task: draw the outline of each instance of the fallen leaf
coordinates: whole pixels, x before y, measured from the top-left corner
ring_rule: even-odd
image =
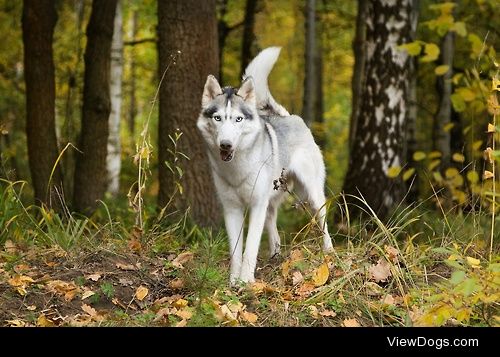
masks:
[[[169,287],[173,289],[182,289],[184,286],[184,281],[182,279],[178,278],[173,280],[169,283]]]
[[[29,305],[28,307],[27,305],[27,310],[31,311],[35,311],[37,309],[36,305]]]
[[[301,272],[299,271],[295,271],[292,275],[292,284],[295,285],[296,285],[303,282],[304,280],[304,278]]]
[[[93,273],[95,274],[91,274],[87,276],[86,277],[87,280],[91,280],[95,282],[96,282],[101,278],[101,274],[97,273]]]
[[[190,310],[186,309],[181,309],[183,310],[179,310],[174,314],[179,317],[180,317],[184,320],[189,320],[193,315],[193,314]]]
[[[97,316],[97,312],[94,308],[89,305],[85,304],[82,304],[81,309],[86,313],[92,317],[96,317]]]
[[[319,318],[318,311],[317,307],[313,305],[309,305],[311,306],[308,306],[309,313],[314,319],[318,319]]]
[[[329,273],[328,264],[325,262],[318,267],[313,274],[313,275],[312,279],[316,287],[322,286],[323,285],[327,282],[329,275]]]
[[[19,264],[14,267],[14,271],[19,274],[30,270],[30,267],[28,265],[24,264]]]
[[[147,295],[149,291],[147,288],[143,286],[139,286],[136,291],[135,296],[139,301],[142,301]]]
[[[169,315],[170,313],[170,309],[167,307],[163,308],[162,308],[157,312],[153,321],[156,322],[157,322],[163,319],[164,317]]]
[[[37,322],[37,326],[42,327],[54,327],[55,325],[55,323],[51,320],[47,318],[44,314],[42,314],[38,317]]]
[[[7,282],[13,287],[17,289],[16,290],[21,296],[25,296],[27,294],[27,290],[26,289],[30,284],[35,282],[31,277],[23,275],[17,275],[7,280]]]
[[[320,312],[319,311],[319,315],[326,317],[335,317],[337,315],[334,311],[326,309],[324,310]]]
[[[350,319],[347,319],[343,320],[342,325],[344,327],[359,327],[361,326],[358,321],[354,318]]]
[[[290,255],[290,259],[292,263],[294,263],[303,260],[303,254],[301,250],[299,249],[295,249],[291,251]]]
[[[386,294],[382,300],[381,299],[382,304],[392,306],[395,304],[395,300],[393,296],[390,294]]]
[[[242,303],[238,301],[228,301],[226,305],[227,305],[230,310],[234,313],[236,313],[240,312],[243,308],[244,307]]]
[[[393,263],[397,263],[398,261],[399,250],[398,249],[393,247],[394,246],[386,245],[385,244],[384,249],[388,256],[389,260],[393,262]]]
[[[494,177],[494,175],[491,171],[485,170],[483,175],[483,179],[486,180]]]
[[[286,261],[282,263],[281,267],[281,271],[283,278],[287,278],[289,274],[291,262],[290,260],[286,260]]]
[[[172,261],[172,265],[177,268],[183,269],[184,268],[183,265],[193,259],[194,256],[192,252],[185,252],[180,254]]]
[[[130,250],[134,252],[138,253],[142,250],[142,246],[140,241],[137,239],[134,238],[130,239],[127,245]]]
[[[381,286],[374,282],[365,282],[364,286],[366,290],[367,295],[372,296],[378,296],[383,294],[384,293],[384,289]]]
[[[92,290],[89,290],[85,291],[82,295],[81,300],[87,299],[88,298],[96,294],[94,293],[96,292],[90,291]]]
[[[379,259],[377,263],[377,265],[373,265],[369,267],[370,278],[376,282],[386,281],[386,279],[392,275],[391,272],[389,263],[385,260],[383,259]]]
[[[13,327],[22,327],[26,326],[26,322],[23,321],[18,319],[14,319],[16,320],[8,320],[4,321],[10,326]]]
[[[63,296],[66,301],[72,301],[76,294],[80,292],[80,288],[76,286],[73,282],[67,282],[60,280],[54,280],[47,282],[46,287],[48,291],[58,294]]]
[[[236,320],[236,315],[230,310],[228,306],[224,304],[225,305],[220,306],[220,312],[222,319],[223,320],[227,321],[231,321]]]
[[[132,266],[134,265],[121,263],[116,263],[116,267],[122,270],[136,270],[136,267]]]
[[[255,314],[250,312],[244,311],[241,314],[241,316],[245,321],[253,324],[254,323],[258,320],[258,316]]]
[[[469,256],[467,256],[466,259],[468,264],[473,267],[479,267],[480,264],[480,260]]]
[[[298,287],[295,291],[296,294],[302,297],[306,297],[310,295],[315,288],[315,285],[311,283],[306,282]]]
[[[12,254],[16,253],[17,252],[17,248],[15,244],[10,240],[6,240],[4,244],[4,248],[7,253]]]
[[[176,300],[172,305],[177,308],[180,309],[185,307],[188,306],[188,301],[184,299],[181,298],[181,299]]]
[[[127,306],[121,302],[118,298],[113,298],[112,301],[113,304],[121,307],[124,309],[127,309]]]

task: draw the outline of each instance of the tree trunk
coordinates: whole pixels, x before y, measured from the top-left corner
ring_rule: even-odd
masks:
[[[448,72],[442,76],[438,77],[437,84],[440,101],[438,111],[434,121],[433,132],[433,149],[440,152],[442,154],[440,168],[442,170],[450,167],[451,160],[450,141],[450,131],[444,129],[446,125],[450,123],[453,111],[451,102],[453,70],[454,44],[454,32],[449,31],[443,38],[441,42],[440,60],[440,64],[449,66]]]
[[[24,51],[24,71],[26,87],[26,111],[27,117],[26,126],[29,162],[36,203],[56,207],[60,206],[61,198],[62,175],[58,164],[50,177],[58,156],[58,149],[55,125],[55,71],[53,59],[53,34],[57,19],[57,14],[52,0],[24,0],[22,20]]]
[[[356,20],[356,28],[355,37],[352,45],[353,49],[355,62],[354,63],[352,82],[352,109],[350,121],[349,144],[350,151],[352,148],[357,125],[357,121],[359,117],[361,98],[365,82],[366,42],[366,26],[365,19],[367,3],[367,0],[358,0],[358,10]]]
[[[134,140],[135,132],[135,118],[137,114],[136,87],[137,68],[135,60],[135,52],[133,45],[130,50],[131,51],[130,58],[130,101],[128,115],[128,126],[132,144],[132,148],[134,147],[135,139]],[[138,12],[133,10],[131,17],[130,26],[130,40],[135,42],[137,35],[137,22]]]
[[[305,8],[305,71],[304,82],[303,105],[302,117],[309,127],[314,120],[314,102],[316,85],[315,84],[315,64],[314,58],[316,50],[315,11],[315,0],[307,0]]]
[[[74,207],[79,213],[90,214],[97,208],[98,200],[102,199],[106,190],[107,179],[106,172],[107,147],[109,131],[108,123],[111,110],[110,89],[110,70],[111,48],[117,0],[93,0],[91,14],[87,29],[87,43],[84,57],[85,68],[82,115],[82,123],[79,147],[80,152],[77,156],[74,187]]]
[[[171,67],[160,89],[159,118],[159,169],[160,189],[158,199],[159,207],[165,207],[175,189],[178,177],[173,175],[166,166],[165,162],[173,163],[173,158],[169,151],[173,147],[168,135],[173,135],[177,128],[183,133],[176,149],[190,157],[189,161],[183,159],[178,163],[185,173],[180,181],[184,192],[176,195],[175,206],[181,210],[190,207],[193,219],[202,226],[215,222],[219,216],[219,212],[205,150],[204,142],[196,128],[196,123],[200,110],[202,90],[208,74],[213,74],[218,72],[217,25],[214,0],[199,1],[195,0],[179,0],[175,1],[158,1],[159,23],[158,27],[159,43],[159,69],[161,74],[171,61],[171,55],[181,50],[175,66]]]
[[[255,17],[257,5],[258,0],[246,0],[245,13],[243,28],[242,50],[241,55],[241,66],[240,77],[242,77],[247,66],[256,54],[253,50],[253,46],[256,40],[254,28],[255,24]]]
[[[369,206],[373,209],[380,219],[386,219],[393,208],[401,202],[406,190],[401,179],[390,178],[388,172],[391,167],[401,167],[406,157],[404,150],[405,142],[409,78],[409,58],[407,53],[399,50],[397,46],[410,41],[411,27],[410,22],[413,0],[396,0],[392,1],[379,0],[368,2],[366,16],[366,81],[362,91],[360,107],[349,163],[348,171],[344,183],[344,192],[350,195],[363,196]],[[347,196],[348,201],[363,206],[357,199]],[[356,211],[354,204],[351,208]]]
[[[111,71],[110,86],[111,108],[111,114],[109,120],[108,154],[107,158],[108,190],[113,196],[117,196],[119,192],[119,184],[121,165],[121,150],[120,129],[121,115],[122,93],[123,54],[123,30],[122,9],[120,1],[118,0],[114,23],[114,27],[111,51]]]
[[[418,64],[416,56],[409,59],[410,63],[409,102],[408,103],[407,130],[407,147],[406,152],[407,162],[410,163],[413,161],[413,155],[418,149],[417,145],[418,145],[416,136],[417,132],[417,118],[418,114],[417,97],[417,86]],[[419,195],[419,182],[415,173],[407,182],[406,187],[408,191],[406,202],[411,203],[417,202]],[[411,42],[415,41],[419,14],[419,6],[420,0],[414,0],[412,11],[411,24]]]
[[[223,83],[223,72],[222,68],[224,61],[224,50],[227,37],[231,31],[225,18],[227,12],[228,0],[221,0],[217,1],[218,23],[217,21],[218,39],[218,61],[219,65],[218,72],[220,82]]]

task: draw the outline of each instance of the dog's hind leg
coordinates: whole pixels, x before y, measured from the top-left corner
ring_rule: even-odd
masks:
[[[267,209],[267,213],[265,225],[268,234],[270,253],[271,258],[275,256],[280,254],[280,248],[281,246],[280,241],[280,237],[278,232],[276,223],[277,221],[277,213],[279,202],[270,202]]]
[[[291,166],[292,175],[294,176],[298,191],[302,197],[301,198],[309,202],[317,220],[318,226],[323,233],[323,242],[322,247],[324,252],[329,252],[333,251],[333,246],[331,238],[328,231],[328,227],[326,221],[326,199],[324,193],[324,167],[321,160],[312,160],[304,155],[296,155]],[[316,165],[320,162],[321,166]]]
[[[243,245],[244,229],[244,211],[242,208],[230,207],[225,207],[224,212],[224,216],[227,233],[228,233],[230,250],[230,283],[232,284],[236,283],[240,275],[241,270]]]

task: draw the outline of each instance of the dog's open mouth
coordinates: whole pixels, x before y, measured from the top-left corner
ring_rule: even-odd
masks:
[[[232,160],[234,151],[232,150],[220,150],[220,156],[222,160],[228,162]]]

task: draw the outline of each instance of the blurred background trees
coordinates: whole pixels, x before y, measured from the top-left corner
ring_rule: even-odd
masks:
[[[498,70],[500,8],[496,0],[468,0],[456,2],[397,0],[394,9],[383,1],[281,0],[154,1],[150,0],[101,1],[97,0],[31,1],[0,0],[0,27],[6,35],[0,46],[0,128],[1,178],[29,180],[29,194],[39,203],[54,204],[53,192],[73,211],[91,214],[103,199],[119,210],[127,210],[127,194],[136,192],[137,168],[133,158],[142,155],[151,162],[148,168],[149,181],[144,192],[149,209],[154,214],[157,196],[160,209],[171,201],[180,212],[189,206],[195,222],[207,224],[217,218],[217,207],[195,126],[204,79],[209,73],[219,75],[225,85],[238,85],[243,68],[259,50],[269,46],[282,46],[282,54],[269,80],[274,97],[291,112],[302,114],[322,147],[328,170],[328,189],[332,196],[342,191],[363,196],[381,218],[388,217],[404,198],[410,203],[428,199],[435,191],[441,193],[426,202],[459,212],[483,207],[487,210],[498,196],[489,194],[492,180],[482,178],[486,162],[482,153],[492,142],[484,131],[491,116],[497,109],[490,82]],[[145,121],[150,120],[147,137],[151,150],[137,152]],[[159,104],[151,104],[166,66],[170,66],[160,89]]]

